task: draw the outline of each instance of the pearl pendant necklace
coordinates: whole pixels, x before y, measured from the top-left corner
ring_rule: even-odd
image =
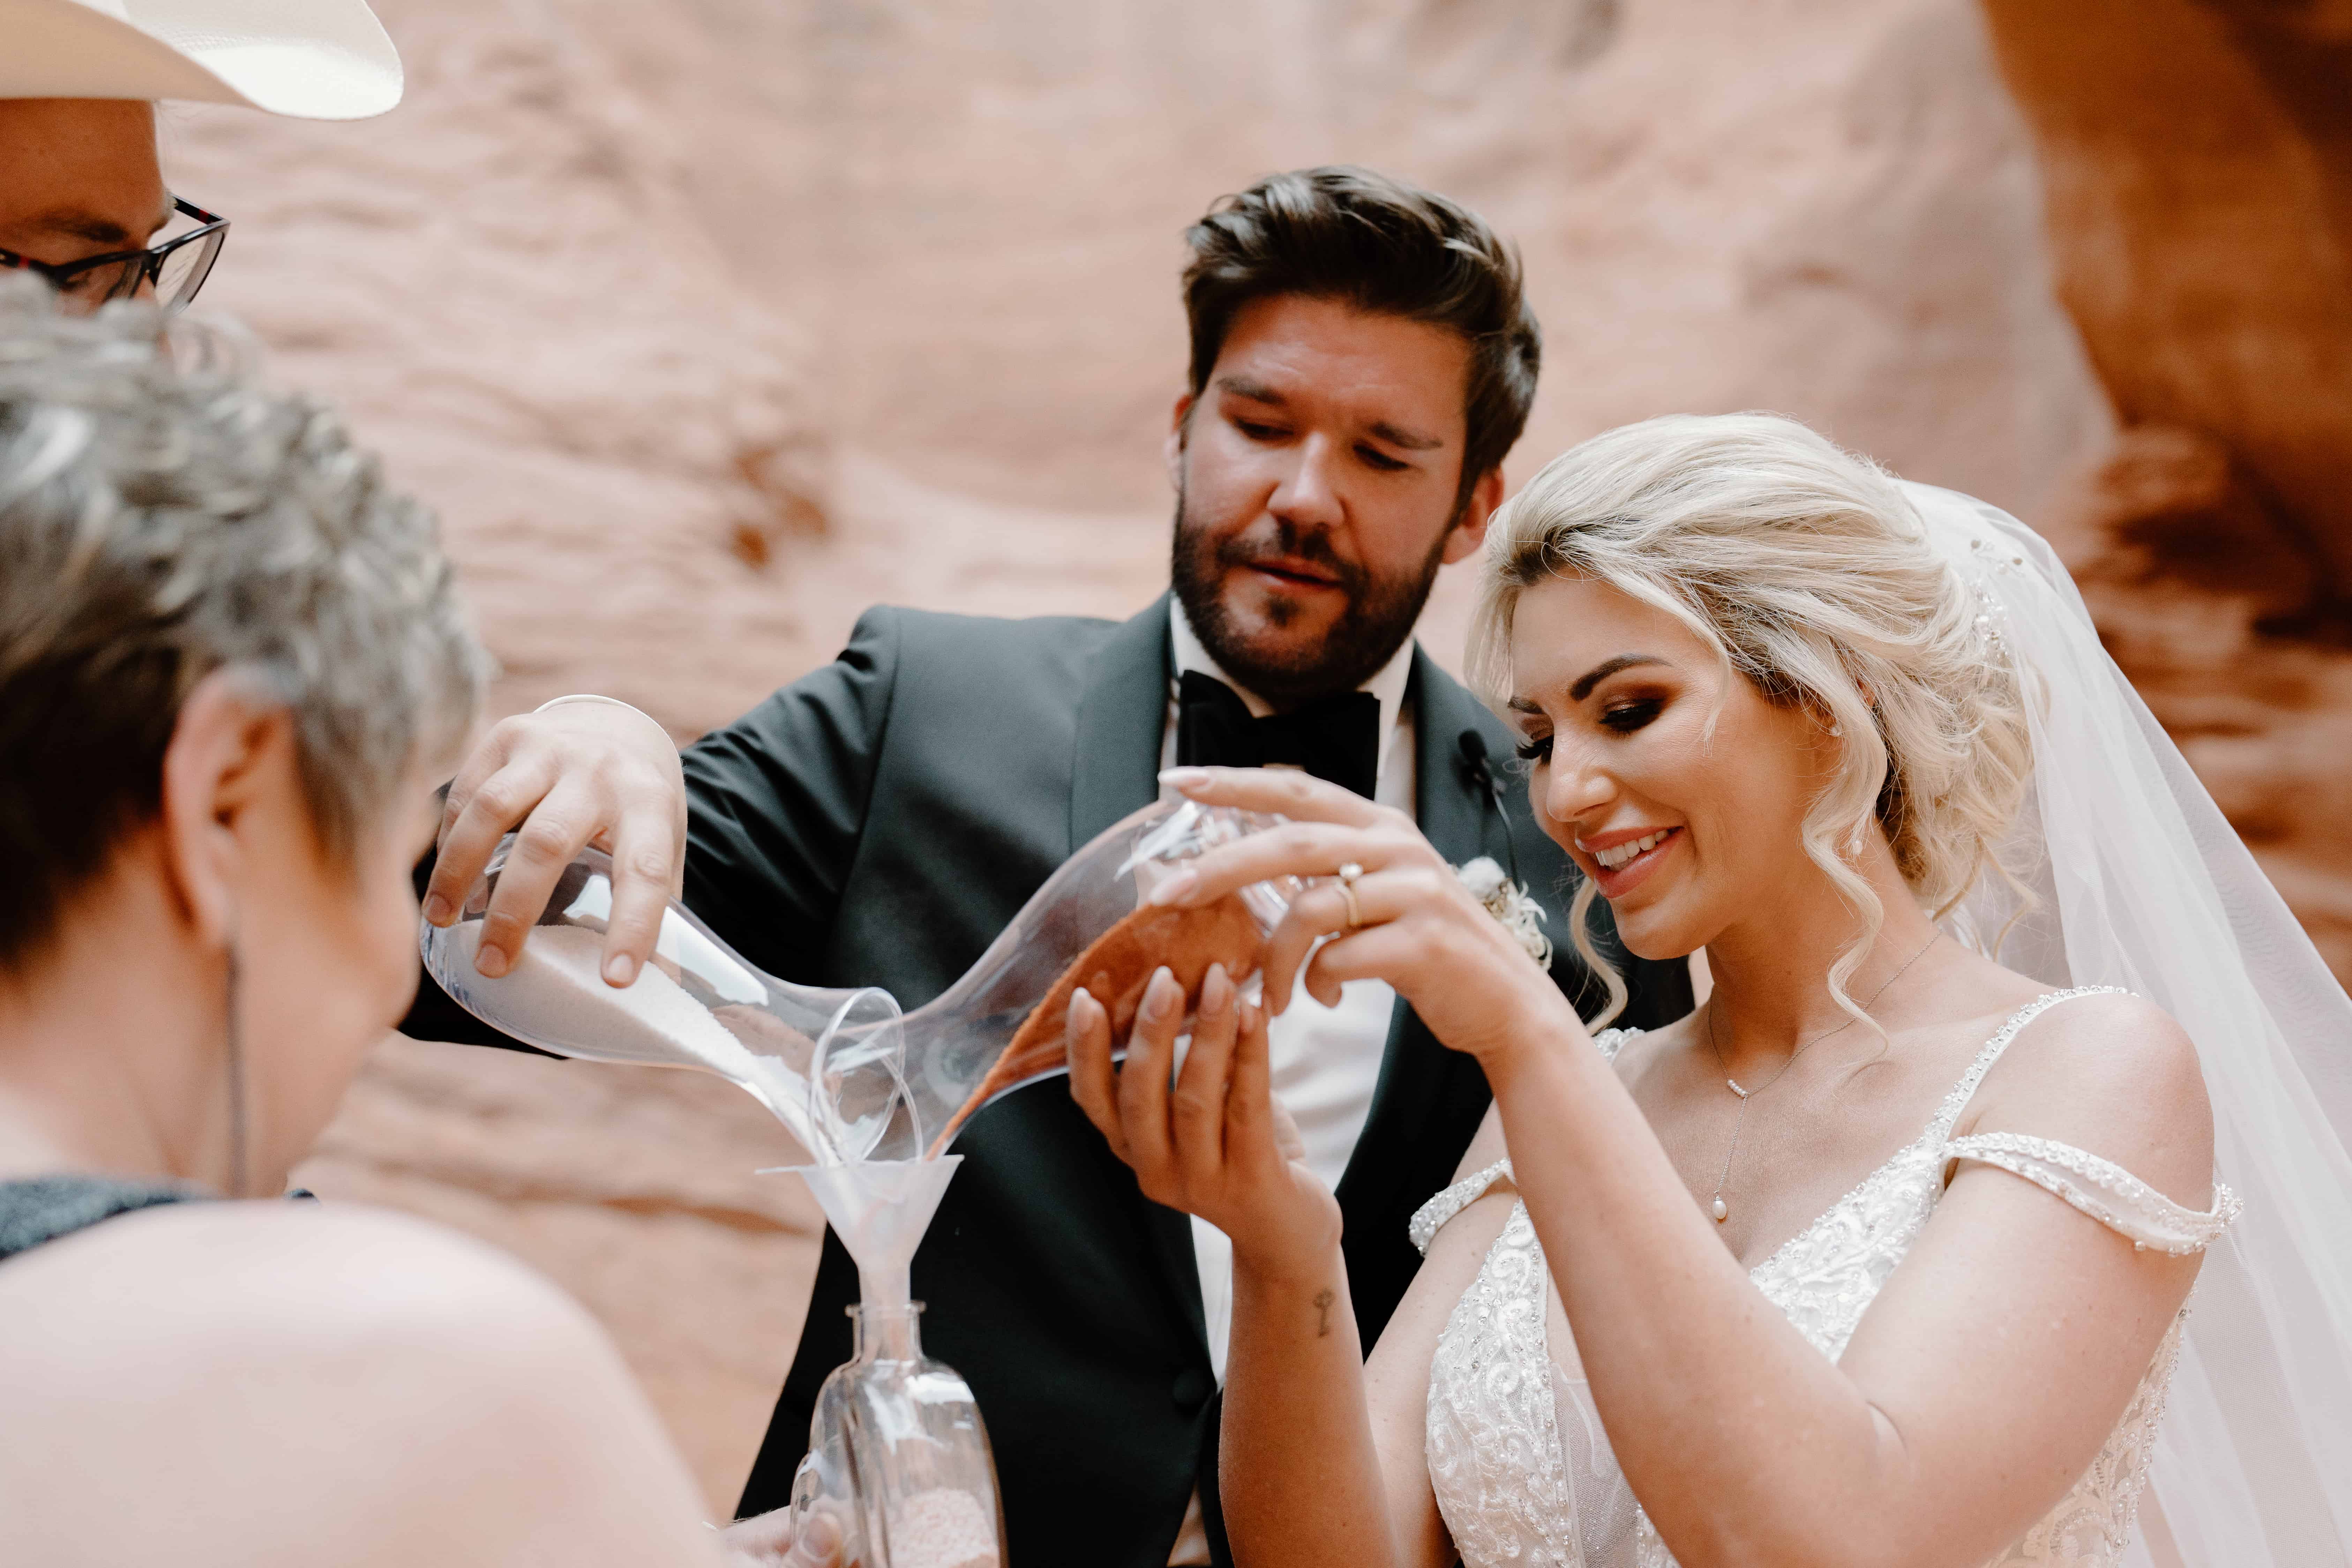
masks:
[[[1850,1027],[1857,1019],[1850,1017],[1846,1022],[1798,1045],[1780,1071],[1755,1091],[1742,1086],[1736,1079],[1727,1076],[1724,1080],[1727,1089],[1738,1098],[1739,1106],[1721,1173],[1708,1204],[1709,1212],[1718,1226],[1727,1221],[1730,1210],[1724,1194],[1735,1161],[1748,1103],[1753,1094],[1778,1082],[1795,1064],[1797,1058],[1814,1045]],[[1942,936],[1940,929],[1932,933],[1927,943],[1918,950],[1862,1005],[1863,1015]],[[1708,1042],[1719,1064],[1728,1068],[1716,1032],[1716,1015],[1711,1001],[1707,1012]]]
[[[1710,1202],[1711,1215],[1719,1226],[1727,1220],[1729,1209],[1723,1194],[1735,1158],[1741,1127],[1744,1123],[1746,1107],[1751,1092],[1739,1085],[1737,1080],[1727,1077],[1725,1084],[1739,1100],[1739,1107],[1725,1163]]]

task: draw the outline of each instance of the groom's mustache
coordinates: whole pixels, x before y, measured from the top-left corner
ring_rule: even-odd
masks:
[[[1255,528],[1220,542],[1214,554],[1220,567],[1237,567],[1285,562],[1309,565],[1329,574],[1351,600],[1359,598],[1370,577],[1361,566],[1340,559],[1326,529],[1305,530],[1276,520],[1270,540]]]

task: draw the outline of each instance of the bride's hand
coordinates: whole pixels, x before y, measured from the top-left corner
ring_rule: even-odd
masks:
[[[1268,1043],[1263,1010],[1242,999],[1222,965],[1212,965],[1203,981],[1183,1065],[1171,1073],[1185,1010],[1184,992],[1164,966],[1150,978],[1132,1026],[1123,1068],[1113,1068],[1110,1020],[1105,1008],[1082,989],[1073,997],[1066,1025],[1072,1094],[1153,1201],[1204,1218],[1232,1238],[1237,1261],[1271,1272],[1306,1265],[1337,1245],[1341,1225],[1336,1200],[1306,1166],[1297,1127],[1271,1094]]]
[[[842,1534],[838,1521],[822,1507],[807,1515],[805,1526],[796,1531],[793,1508],[785,1507],[716,1529],[727,1552],[727,1568],[839,1568]]]
[[[1286,816],[1291,822],[1210,850],[1157,888],[1152,901],[1185,908],[1209,903],[1253,882],[1289,876],[1311,881],[1267,942],[1263,963],[1264,994],[1276,1015],[1286,1008],[1295,984],[1327,1005],[1337,1005],[1342,982],[1364,977],[1383,980],[1405,998],[1442,1043],[1487,1062],[1522,1043],[1581,1032],[1572,1009],[1513,935],[1472,895],[1408,816],[1293,770],[1184,768],[1163,777],[1194,802]],[[1339,874],[1354,866],[1352,906]]]

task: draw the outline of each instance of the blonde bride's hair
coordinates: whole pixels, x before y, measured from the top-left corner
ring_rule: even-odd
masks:
[[[1498,707],[1510,694],[1509,652],[1515,607],[1523,590],[1558,575],[1585,575],[1675,616],[1772,704],[1804,708],[1843,732],[1843,762],[1811,805],[1801,827],[1804,850],[1858,911],[1864,930],[1829,972],[1830,989],[1841,1006],[1861,1016],[1844,986],[1885,921],[1882,903],[1851,861],[1874,825],[1884,832],[1906,882],[1935,919],[1952,910],[1982,875],[2016,879],[1995,855],[2022,803],[2032,770],[2026,692],[1982,619],[1975,595],[1935,553],[1916,510],[1887,473],[1790,418],[1756,414],[1663,416],[1601,434],[1553,460],[1492,519],[1468,655],[1473,683]],[[1570,935],[1610,991],[1603,1021],[1623,1006],[1624,984],[1593,944],[1588,922],[1595,889],[1588,879],[1574,897]]]

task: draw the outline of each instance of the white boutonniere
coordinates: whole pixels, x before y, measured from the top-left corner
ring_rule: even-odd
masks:
[[[1547,919],[1544,910],[1523,888],[1509,879],[1499,864],[1490,857],[1480,857],[1454,869],[1460,881],[1510,933],[1539,967],[1549,968],[1553,955],[1553,943],[1542,928]]]

